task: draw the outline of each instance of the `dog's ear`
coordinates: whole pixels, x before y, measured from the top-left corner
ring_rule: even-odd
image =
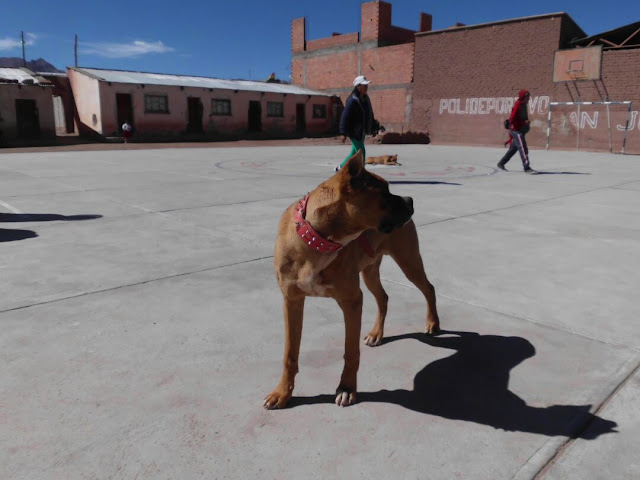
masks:
[[[358,150],[347,162],[341,170],[344,185],[353,190],[360,190],[363,186],[364,170],[362,150]]]
[[[347,172],[350,177],[358,177],[362,173],[364,169],[363,160],[363,153],[361,149],[360,149],[349,159],[343,170]]]

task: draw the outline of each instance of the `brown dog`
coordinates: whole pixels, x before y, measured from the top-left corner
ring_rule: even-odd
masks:
[[[396,261],[409,280],[421,290],[428,303],[426,333],[435,335],[439,330],[435,291],[424,272],[415,225],[411,219],[413,212],[413,199],[390,194],[388,183],[382,178],[365,170],[362,159],[362,152],[358,151],[339,172],[321,184],[302,200],[291,205],[281,217],[275,249],[274,262],[278,282],[284,298],[285,339],[284,368],[280,383],[264,400],[264,408],[271,409],[284,407],[292,396],[297,371],[303,320],[305,296],[333,297],[343,311],[346,331],[344,366],[335,401],[337,405],[346,406],[355,403],[360,352],[359,347],[363,295],[360,288],[359,275],[360,271],[366,285],[376,298],[378,313],[375,325],[365,338],[365,343],[371,347],[382,343],[388,297],[381,284],[379,270],[383,255],[388,254]]]
[[[397,163],[397,154],[393,155],[385,155],[374,157],[366,157],[366,164],[372,164],[393,165],[397,166],[402,164]]]

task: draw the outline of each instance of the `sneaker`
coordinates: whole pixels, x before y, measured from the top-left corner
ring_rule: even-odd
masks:
[[[504,165],[500,163],[499,164],[498,162],[497,167],[500,169],[504,171],[507,171]]]
[[[533,169],[529,167],[524,169],[524,172],[530,174],[534,174],[538,172],[534,170]]]

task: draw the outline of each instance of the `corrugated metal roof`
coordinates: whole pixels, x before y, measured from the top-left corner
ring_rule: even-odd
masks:
[[[570,43],[573,45],[587,46],[593,43],[598,44],[604,44],[604,48],[619,48],[625,46],[637,49],[640,44],[640,36],[636,35],[640,32],[640,22],[635,22],[630,24],[605,32],[574,40]],[[632,39],[634,43],[629,43]]]
[[[67,77],[67,74],[64,72],[36,72],[37,75],[45,77],[47,76],[56,77]]]
[[[128,71],[108,70],[79,67],[72,67],[72,69],[89,75],[100,80],[115,83],[123,83],[153,85],[176,86],[234,90],[252,91],[322,96],[331,96],[327,93],[293,85],[287,84],[240,80],[227,80],[214,78],[163,74]]]
[[[50,82],[40,77],[35,76],[33,73],[26,69],[16,68],[0,68],[0,83],[7,82],[25,84],[33,84],[50,85]]]

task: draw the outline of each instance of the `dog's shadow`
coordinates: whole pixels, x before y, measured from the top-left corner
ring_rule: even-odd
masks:
[[[385,344],[403,340],[414,339],[431,346],[454,350],[453,355],[430,363],[415,376],[413,391],[401,390],[358,393],[358,402],[378,402],[396,404],[414,411],[455,420],[463,420],[491,426],[497,429],[534,433],[552,436],[593,439],[604,433],[615,432],[617,424],[589,413],[591,405],[555,405],[547,407],[532,407],[508,389],[510,370],[535,354],[535,349],[529,341],[520,337],[509,337],[494,335],[480,335],[472,332],[444,331],[438,338],[416,333],[385,338]],[[318,403],[333,403],[334,395],[320,395],[315,397],[293,397],[290,406]]]

